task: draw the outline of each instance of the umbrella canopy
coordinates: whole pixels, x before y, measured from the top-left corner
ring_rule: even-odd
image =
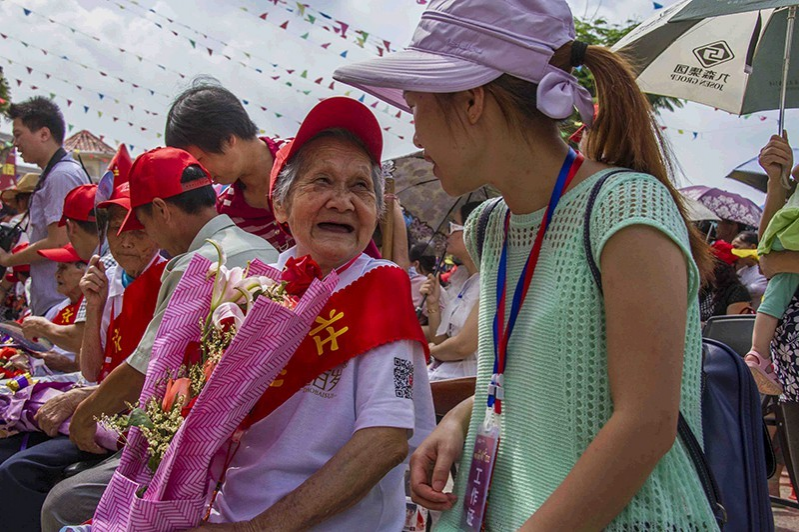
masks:
[[[443,252],[446,246],[447,223],[454,212],[467,202],[483,201],[499,194],[485,186],[469,194],[455,198],[448,195],[442,188],[438,179],[432,172],[433,165],[423,158],[422,151],[383,162],[383,175],[395,178],[395,194],[406,211],[412,218],[409,227],[411,241],[417,243],[430,241],[437,253]]]
[[[639,86],[646,92],[690,100],[741,115],[764,110],[778,109],[780,105],[786,35],[788,24],[788,10],[770,8],[758,10],[761,6],[783,6],[787,4],[799,4],[799,0],[785,1],[724,2],[705,0],[682,0],[637,27],[614,46],[614,50],[621,51],[631,58],[638,75]],[[788,71],[788,87],[799,87],[799,61],[794,61]],[[799,91],[788,91],[786,105],[789,109],[799,107]],[[799,39],[794,39],[791,50],[799,53]],[[722,12],[733,14],[696,18],[702,15]]]
[[[733,169],[726,177],[746,184],[765,193],[767,192],[768,178],[764,170],[760,167],[757,156]],[[794,160],[799,162],[799,149],[793,149]]]
[[[689,220],[693,222],[708,221],[718,221],[722,219],[700,201],[684,196],[683,198]]]
[[[701,186],[691,186],[679,190],[684,196],[700,202],[720,218],[740,223],[754,227],[758,227],[762,214],[761,209],[752,201],[737,194],[716,188]]]

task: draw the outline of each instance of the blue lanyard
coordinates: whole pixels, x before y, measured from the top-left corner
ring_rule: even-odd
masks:
[[[489,387],[488,407],[493,408],[497,414],[501,414],[501,404],[503,397],[503,380],[507,359],[507,348],[517,319],[527,294],[539,258],[544,237],[552,220],[554,212],[562,196],[584,161],[583,155],[570,148],[559,174],[531,252],[522,271],[514,291],[507,328],[505,326],[504,319],[506,303],[508,239],[510,216],[510,210],[506,214],[504,224],[504,239],[497,277],[497,309],[494,320],[493,327],[494,353],[495,357],[492,381]]]

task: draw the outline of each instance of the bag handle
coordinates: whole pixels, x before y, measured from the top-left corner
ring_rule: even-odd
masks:
[[[719,490],[705,455],[695,435],[681,412],[678,419],[678,433],[699,477],[702,486],[715,518],[721,529],[727,521],[727,513],[720,500]],[[584,221],[583,243],[587,260],[593,277],[600,294],[603,294],[601,275],[599,268],[593,256],[590,239],[590,221],[594,205],[600,190],[607,180],[614,175],[628,171],[626,170],[617,170],[608,173],[598,180],[592,189],[587,203]]]

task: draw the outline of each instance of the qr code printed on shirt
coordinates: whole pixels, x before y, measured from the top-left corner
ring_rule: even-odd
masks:
[[[395,395],[400,398],[413,399],[413,374],[414,370],[413,363],[410,361],[394,357],[394,381]]]

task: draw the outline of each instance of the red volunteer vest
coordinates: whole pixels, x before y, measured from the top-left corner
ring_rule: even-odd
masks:
[[[152,265],[129,285],[124,291],[122,302],[122,308],[118,316],[114,317],[114,309],[112,309],[112,315],[107,332],[103,366],[98,380],[98,384],[115,368],[129,356],[138,345],[144,333],[154,314],[157,300],[161,285],[161,276],[168,261],[163,261]]]
[[[320,375],[354,358],[382,345],[401,340],[418,341],[429,357],[428,345],[423,332],[416,318],[411,298],[409,277],[402,269],[391,266],[382,266],[372,270],[345,288],[333,294],[315,321],[308,334],[286,366],[259,400],[241,426],[245,429],[267,416],[297,392]]]
[[[77,317],[77,314],[83,298],[82,296],[76,303],[68,305],[58,312],[58,314],[52,319],[52,323],[59,325],[69,325],[74,324]]]

